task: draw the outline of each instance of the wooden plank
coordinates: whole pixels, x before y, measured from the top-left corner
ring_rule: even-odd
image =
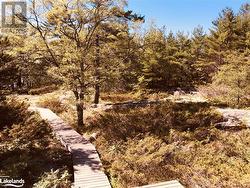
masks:
[[[177,180],[173,180],[173,181],[164,182],[151,185],[142,186],[140,187],[135,187],[138,188],[183,188],[185,187],[181,185]]]
[[[73,160],[74,178],[74,183],[73,187],[78,188],[111,188],[111,186],[107,176],[106,175],[103,170],[99,155],[94,145],[92,144],[86,139],[81,135],[75,131],[72,127],[67,124],[59,117],[50,110],[42,108],[35,107],[31,107],[30,110],[39,112],[40,116],[49,123],[53,131],[56,136],[67,149],[71,152]]]

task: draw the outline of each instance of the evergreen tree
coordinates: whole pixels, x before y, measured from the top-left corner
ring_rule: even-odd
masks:
[[[55,76],[63,81],[65,86],[69,89],[74,92],[78,119],[78,127],[82,127],[83,123],[83,113],[85,96],[94,85],[99,87],[99,72],[100,60],[98,56],[99,54],[100,43],[99,32],[103,30],[103,26],[108,24],[117,23],[123,20],[137,19],[141,19],[139,15],[135,15],[130,11],[125,11],[125,1],[109,0],[105,1],[99,0],[81,1],[72,1],[68,2],[67,0],[59,1],[52,0],[48,2],[46,0],[41,6],[47,6],[48,9],[45,13],[45,18],[38,17],[39,7],[34,7],[33,14],[33,19],[29,21],[30,25],[37,30],[43,40],[47,50],[49,52],[55,66],[53,68],[50,72],[57,73]],[[49,42],[48,38],[57,38],[57,41]],[[53,45],[53,43],[57,43],[57,45]],[[94,50],[95,52],[95,56],[93,56]],[[93,48],[96,47],[96,51]],[[97,100],[99,97],[98,93]]]
[[[170,72],[169,68],[170,68],[166,53],[166,37],[164,31],[165,30],[158,29],[152,26],[149,30],[144,37],[144,45],[143,43],[144,49],[144,56],[141,63],[142,65],[142,74],[140,78],[139,79],[140,85],[145,88],[152,89],[163,89],[167,88],[170,84]]]
[[[207,57],[206,38],[207,36],[201,26],[199,26],[193,30],[191,41],[191,47],[192,61],[192,65],[191,65],[193,70],[192,75],[192,79],[195,85],[205,84],[209,82],[209,65],[207,62]]]
[[[177,33],[176,38],[171,31],[167,36],[164,29],[158,29],[152,26],[144,37],[144,56],[142,62],[142,75],[139,79],[141,86],[145,88],[151,89],[164,90],[166,91],[174,89],[178,87],[186,89],[191,89],[193,85],[191,78],[192,69],[191,62],[191,55],[190,48],[191,42],[189,38],[181,32]]]
[[[250,61],[249,56],[245,54],[239,55],[237,51],[236,51],[226,57],[226,64],[220,67],[220,69],[213,78],[213,84],[221,86],[227,89],[227,96],[223,96],[226,102],[227,100],[229,104],[240,106],[249,105],[250,100],[249,95],[250,97]]]

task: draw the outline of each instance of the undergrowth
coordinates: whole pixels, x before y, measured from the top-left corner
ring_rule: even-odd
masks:
[[[100,99],[101,97],[102,102],[119,103],[131,101],[138,101],[147,99],[152,100],[159,100],[165,98],[166,98],[170,95],[168,93],[147,91],[138,91],[134,93],[116,93],[112,92],[108,93],[102,93]]]
[[[66,178],[65,174],[72,173],[71,155],[61,145],[53,136],[50,127],[36,114],[32,113],[27,110],[28,106],[13,99],[8,101],[2,101],[0,104],[0,174],[3,175],[15,178],[23,178],[25,181],[25,187],[32,187],[35,182],[43,188],[48,187],[70,187],[70,174]],[[41,184],[46,180],[46,174],[52,171],[50,170],[57,170],[58,174],[65,175],[58,182],[58,176],[53,180],[49,186]]]
[[[215,124],[222,121],[222,117],[218,114],[206,103],[190,104],[173,104],[169,103],[152,107],[144,108],[111,111],[97,117],[91,121],[88,127],[88,132],[98,132],[99,135],[95,143],[100,154],[105,168],[111,179],[113,187],[120,188],[132,187],[165,181],[177,179],[186,187],[249,187],[250,183],[250,131],[246,129],[238,131],[216,129]]]
[[[40,88],[32,89],[29,90],[28,94],[33,95],[39,95],[54,92],[52,91],[58,90],[58,86],[54,85],[49,85],[51,86],[45,86]]]
[[[44,97],[38,102],[38,106],[46,108],[48,108],[53,111],[53,112],[58,114],[62,113],[67,110],[68,107],[60,101],[59,97],[51,95],[49,96]]]
[[[77,118],[76,113],[74,109],[75,106],[67,102],[64,102],[61,100],[59,95],[48,95],[41,97],[41,98],[37,104],[38,106],[50,109],[51,110],[59,116],[66,122],[70,124],[72,127],[77,128],[76,126]]]

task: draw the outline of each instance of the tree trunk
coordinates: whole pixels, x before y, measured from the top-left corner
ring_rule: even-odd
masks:
[[[81,103],[82,102],[77,102],[76,106],[77,112],[77,124],[78,128],[79,128],[83,127],[84,123],[83,116],[83,107]]]
[[[95,91],[94,104],[99,104],[100,92],[100,86],[101,85],[97,84],[95,86]]]
[[[95,89],[94,104],[99,104],[100,92],[100,74],[99,70],[100,62],[100,50],[99,35],[97,35],[96,38],[96,52],[95,67]]]
[[[83,114],[84,116],[83,109],[83,104],[84,96],[82,91],[78,92],[79,91],[73,91],[76,99],[76,103],[77,117],[77,126],[78,128],[82,128],[84,125],[84,119],[83,116],[84,118]]]

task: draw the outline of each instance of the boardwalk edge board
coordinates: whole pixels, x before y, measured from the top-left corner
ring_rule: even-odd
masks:
[[[83,137],[67,124],[59,117],[50,110],[49,109],[34,107],[30,107],[29,110],[34,111],[39,113],[42,119],[46,120],[53,130],[55,135],[60,141],[65,148],[72,154],[74,174],[74,181],[73,188],[89,188],[100,187],[111,188],[111,186],[108,178],[102,169],[102,165],[100,160],[99,155],[95,148],[95,146],[91,144],[88,140]],[[82,174],[88,174],[87,179],[82,176]],[[96,181],[97,177],[100,181]]]

